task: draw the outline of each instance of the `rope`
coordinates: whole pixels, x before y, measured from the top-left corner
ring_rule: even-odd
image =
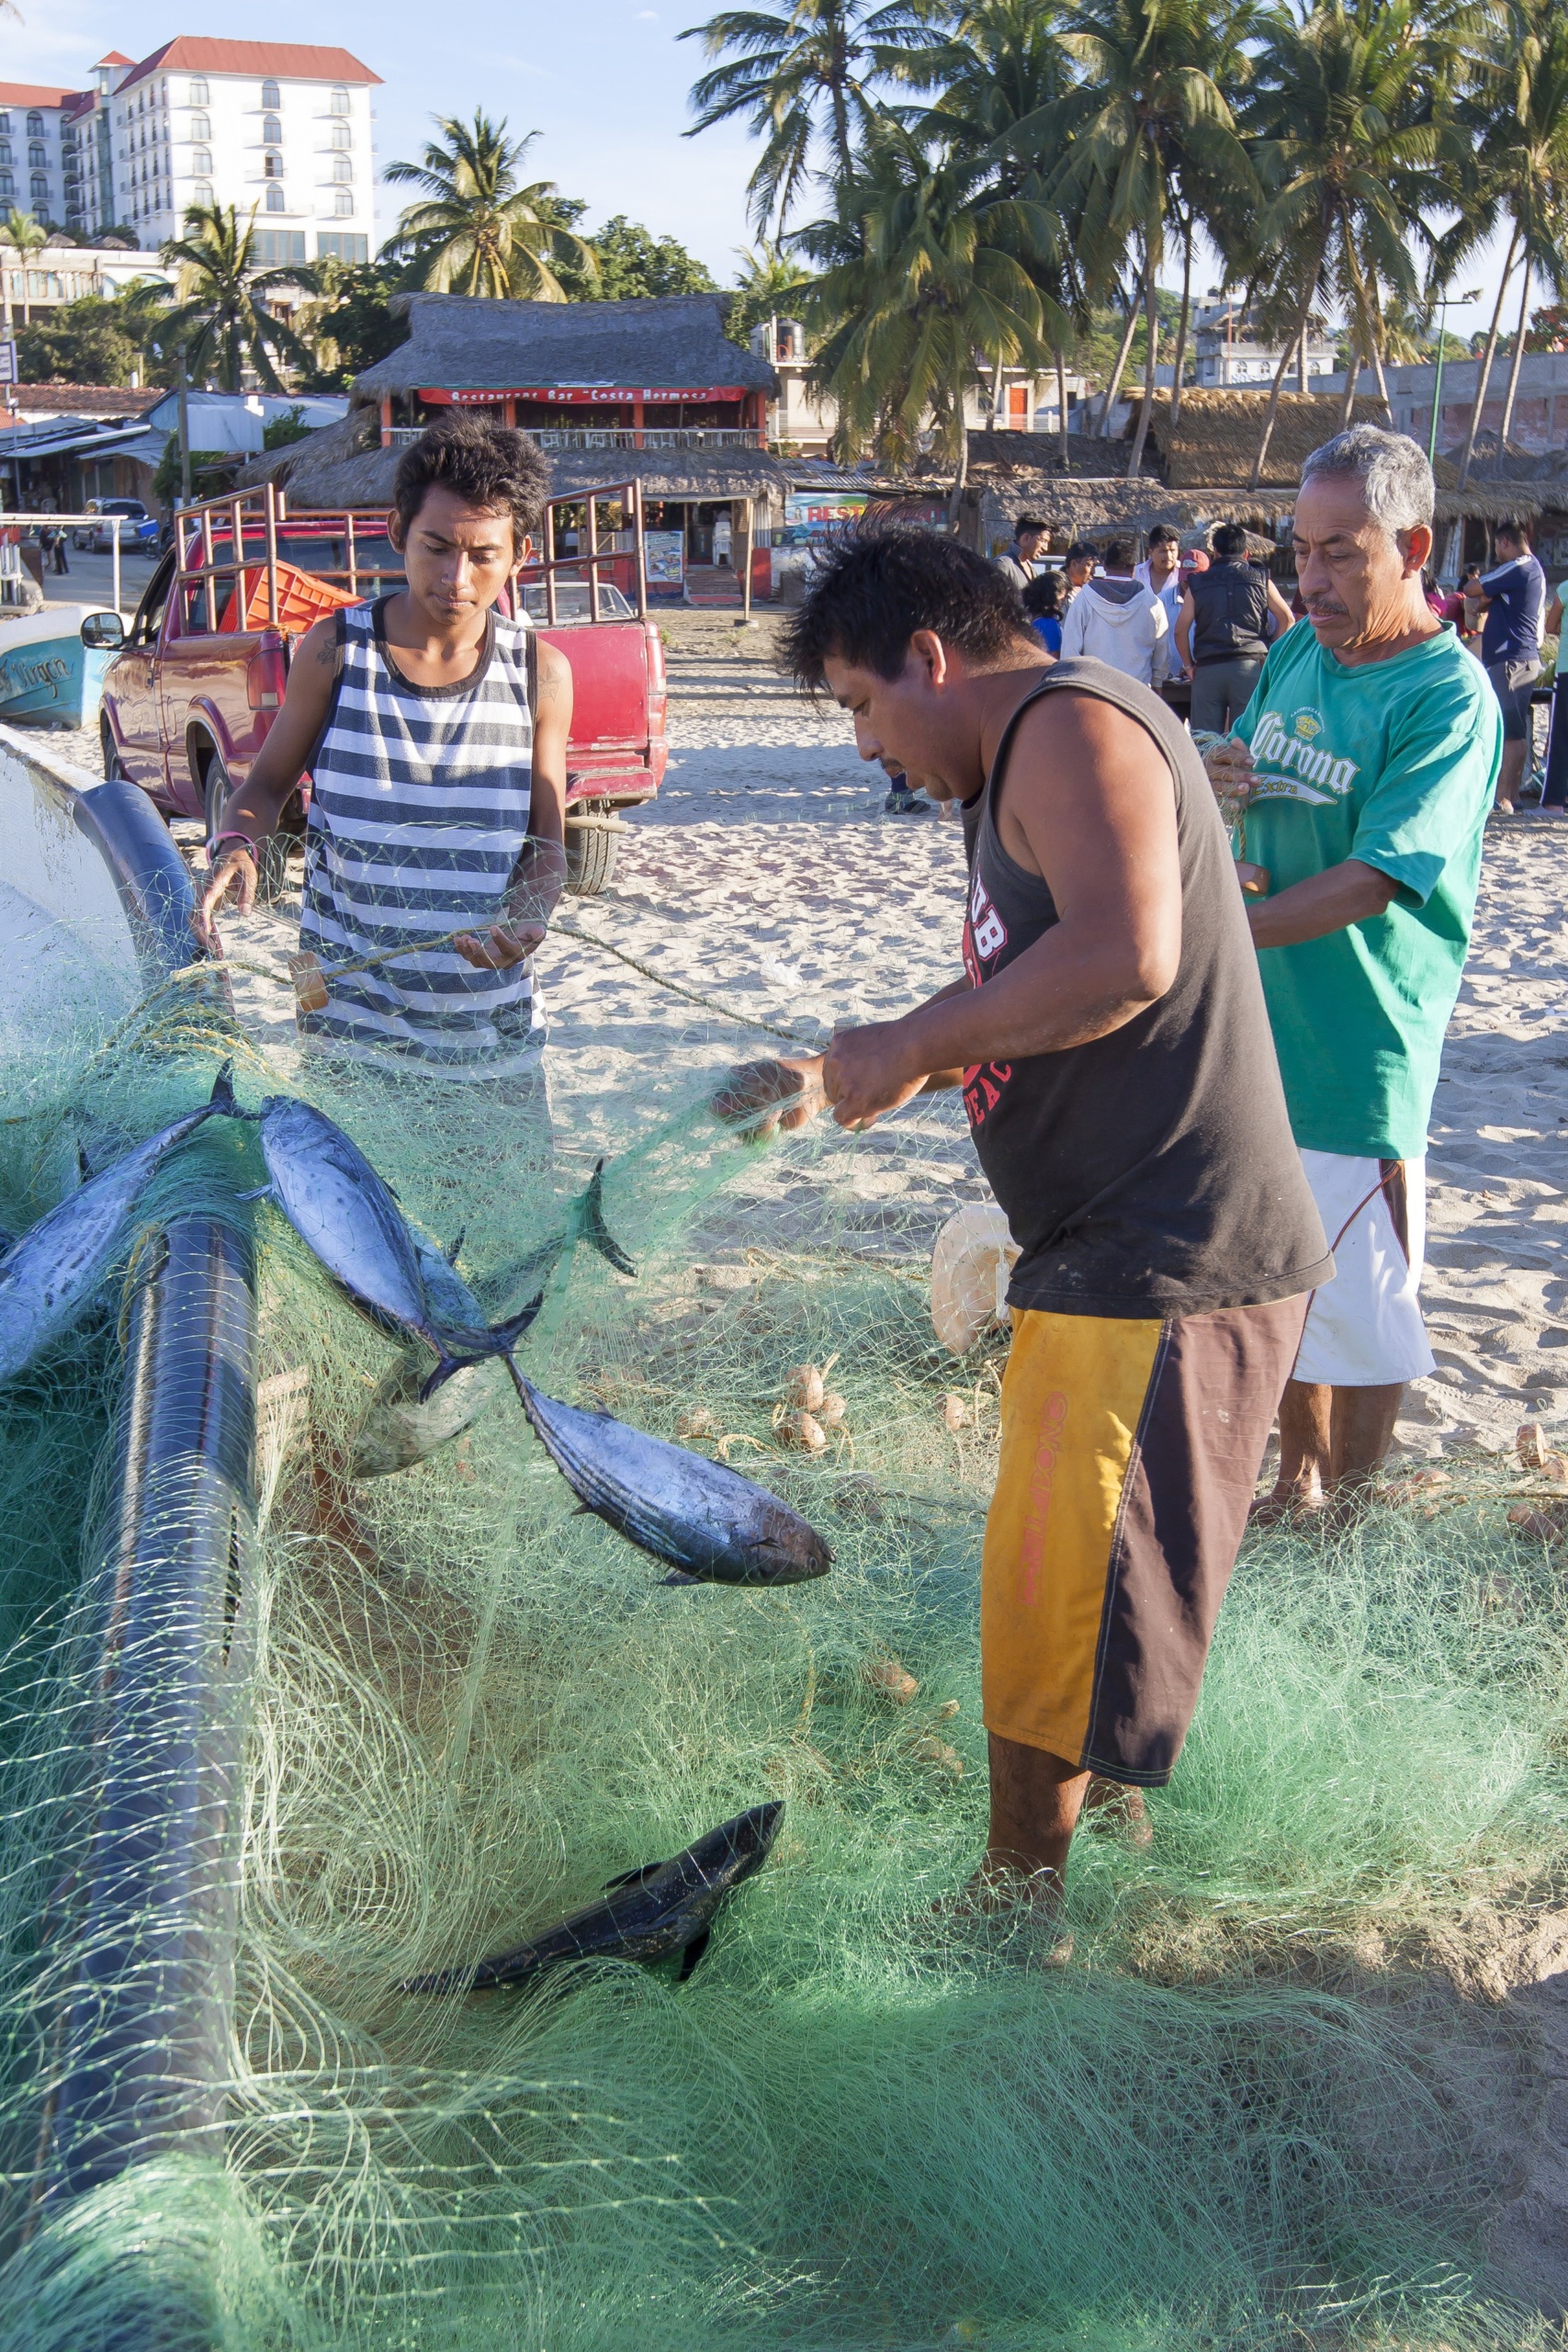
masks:
[[[707,997],[669,980],[641,960],[596,935],[563,922],[552,925],[553,932],[594,946],[614,956],[662,989],[728,1022],[762,1032],[816,1053],[818,1049],[818,1041],[806,1039],[787,1027],[739,1012]]]

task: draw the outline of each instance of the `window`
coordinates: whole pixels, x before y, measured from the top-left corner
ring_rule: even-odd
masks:
[[[330,125],[329,143],[333,150],[347,150],[351,144],[351,136],[349,126],[344,122],[334,121]]]
[[[351,160],[345,156],[336,156],[333,158],[332,170],[332,180],[336,183],[346,184],[352,181],[353,168]]]
[[[334,258],[349,264],[364,265],[368,260],[368,239],[367,235],[345,232],[319,232],[317,239],[318,258]]]
[[[209,102],[208,83],[204,77],[195,77],[189,83],[187,92],[187,103],[192,107],[206,107]]]
[[[210,208],[214,201],[212,182],[199,179],[193,184],[191,194],[191,202],[197,207]]]
[[[13,160],[11,150],[8,141],[0,140],[0,165],[9,166]]]
[[[303,264],[306,260],[305,235],[303,232],[259,230],[253,233],[253,256],[257,263],[265,266],[286,266],[294,263]]]
[[[280,144],[282,140],[282,130],[280,119],[275,115],[268,115],[264,118],[262,131],[264,142],[274,145]]]
[[[267,80],[263,83],[261,90],[261,106],[264,110],[277,110],[280,107],[280,95],[278,84],[274,80]]]
[[[211,151],[205,147],[193,149],[190,160],[190,169],[194,175],[210,175],[212,169]]]
[[[330,101],[330,112],[334,116],[347,116],[350,110],[349,93],[345,87],[338,86],[332,91]]]
[[[354,197],[351,189],[339,188],[334,191],[334,212],[338,215],[351,215],[355,209]]]
[[[268,180],[280,180],[283,175],[283,159],[277,152],[269,150],[265,153],[263,168],[264,177]]]
[[[14,196],[15,191],[12,175],[8,170],[0,170],[0,197],[9,198]]]
[[[49,183],[46,175],[41,173],[34,173],[31,179],[31,197],[35,206],[47,205],[49,195]]]
[[[265,209],[270,212],[283,212],[286,209],[285,194],[281,185],[275,183],[268,187],[265,192]]]
[[[193,141],[204,142],[209,141],[211,136],[209,119],[206,114],[193,114],[190,120],[188,135]]]
[[[48,159],[46,150],[41,141],[31,141],[28,150],[28,164],[35,166],[46,166]]]
[[[44,129],[43,118],[39,111],[29,111],[28,119],[28,130],[29,137],[42,135]]]
[[[11,119],[8,111],[0,111],[0,133],[9,134],[12,129]]]

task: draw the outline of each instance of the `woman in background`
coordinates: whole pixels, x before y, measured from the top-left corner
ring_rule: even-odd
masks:
[[[1028,582],[1023,592],[1022,601],[1032,628],[1053,658],[1060,658],[1062,643],[1062,621],[1064,610],[1064,581],[1061,571],[1052,570],[1037,575]]]

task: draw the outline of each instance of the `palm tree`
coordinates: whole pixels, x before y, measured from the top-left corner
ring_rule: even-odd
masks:
[[[788,306],[800,300],[811,282],[808,275],[795,258],[785,254],[777,243],[762,238],[759,249],[737,249],[737,259],[742,264],[729,304],[726,331],[733,341],[742,339],[751,328],[782,312],[794,316]]]
[[[1061,10],[1059,41],[1081,73],[1075,88],[1019,128],[1020,141],[1034,139],[1062,160],[1047,183],[1050,197],[1065,210],[1078,210],[1087,229],[1083,246],[1092,273],[1135,251],[1146,329],[1145,397],[1128,470],[1139,471],[1152,411],[1158,352],[1157,275],[1164,259],[1168,219],[1185,219],[1190,241],[1193,198],[1201,187],[1210,207],[1224,200],[1242,209],[1258,198],[1256,179],[1215,73],[1238,77],[1252,10],[1244,0],[1223,15],[1204,0],[1070,0]],[[1192,184],[1185,209],[1177,195],[1184,180]],[[1130,309],[1122,358],[1130,348],[1133,312]],[[1106,429],[1116,387],[1108,389]]]
[[[1487,31],[1474,51],[1460,116],[1476,141],[1455,194],[1461,206],[1461,220],[1443,244],[1443,266],[1450,269],[1505,218],[1510,225],[1509,243],[1481,365],[1460,469],[1460,487],[1467,482],[1496,345],[1508,280],[1517,263],[1522,263],[1518,319],[1498,445],[1498,471],[1503,470],[1524,347],[1533,277],[1543,277],[1559,297],[1568,290],[1568,23],[1559,0],[1503,0]]]
[[[1054,270],[1055,218],[1039,203],[996,193],[980,161],[956,153],[931,158],[919,138],[888,114],[869,119],[862,159],[853,178],[838,191],[837,215],[796,234],[799,246],[827,265],[810,294],[806,311],[819,336],[814,376],[839,405],[840,452],[849,458],[874,439],[886,462],[908,461],[930,416],[937,449],[955,469],[955,492],[967,480],[965,401],[988,362],[1037,366],[1071,338],[1072,322],[1039,283]]]
[[[552,214],[556,189],[549,180],[521,185],[518,167],[538,133],[510,141],[504,120],[496,124],[477,108],[471,126],[451,118],[434,118],[444,143],[427,143],[420,163],[395,162],[387,167],[386,179],[420,187],[423,196],[401,213],[384,254],[411,260],[424,288],[493,299],[569,300],[555,265],[592,279],[598,272],[592,246]]]
[[[246,368],[273,393],[284,390],[274,357],[304,371],[313,365],[309,349],[287,321],[272,313],[260,297],[287,288],[316,289],[315,273],[303,265],[261,270],[254,265],[255,208],[242,229],[235,206],[191,206],[185,215],[185,237],[164,243],[159,258],[179,269],[176,304],[160,322],[164,347],[183,351],[188,374],[198,382],[215,377],[220,389],[239,392]]]
[[[1433,166],[1452,149],[1438,107],[1441,54],[1414,0],[1314,0],[1303,18],[1280,8],[1267,19],[1252,116],[1260,175],[1270,190],[1250,242],[1252,286],[1292,317],[1271,388],[1250,485],[1257,486],[1266,463],[1285,371],[1307,333],[1314,309],[1344,305],[1358,348],[1371,354],[1383,387],[1379,331],[1379,288],[1385,285],[1406,303],[1416,300],[1418,279],[1405,238],[1441,198]]]
[[[718,122],[740,116],[765,144],[749,185],[752,213],[760,229],[773,216],[781,232],[806,184],[814,140],[826,138],[837,183],[846,187],[855,174],[855,133],[866,125],[872,84],[892,71],[902,49],[929,35],[929,18],[918,0],[772,0],[770,7],[726,11],[678,36],[701,40],[705,56],[718,62],[694,85],[690,100],[699,118],[685,136],[692,137]]]
[[[48,232],[33,216],[12,206],[0,228],[0,242],[14,249],[23,270],[23,295],[22,318],[24,325],[30,323],[30,306],[26,296],[26,271],[29,257],[47,243]],[[7,282],[5,286],[5,322],[7,328],[10,324],[9,288]]]

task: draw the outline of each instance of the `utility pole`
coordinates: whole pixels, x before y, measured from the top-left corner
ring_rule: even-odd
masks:
[[[181,477],[181,503],[187,506],[191,500],[191,463],[188,408],[188,383],[186,356],[182,345],[177,356],[178,438]]]

